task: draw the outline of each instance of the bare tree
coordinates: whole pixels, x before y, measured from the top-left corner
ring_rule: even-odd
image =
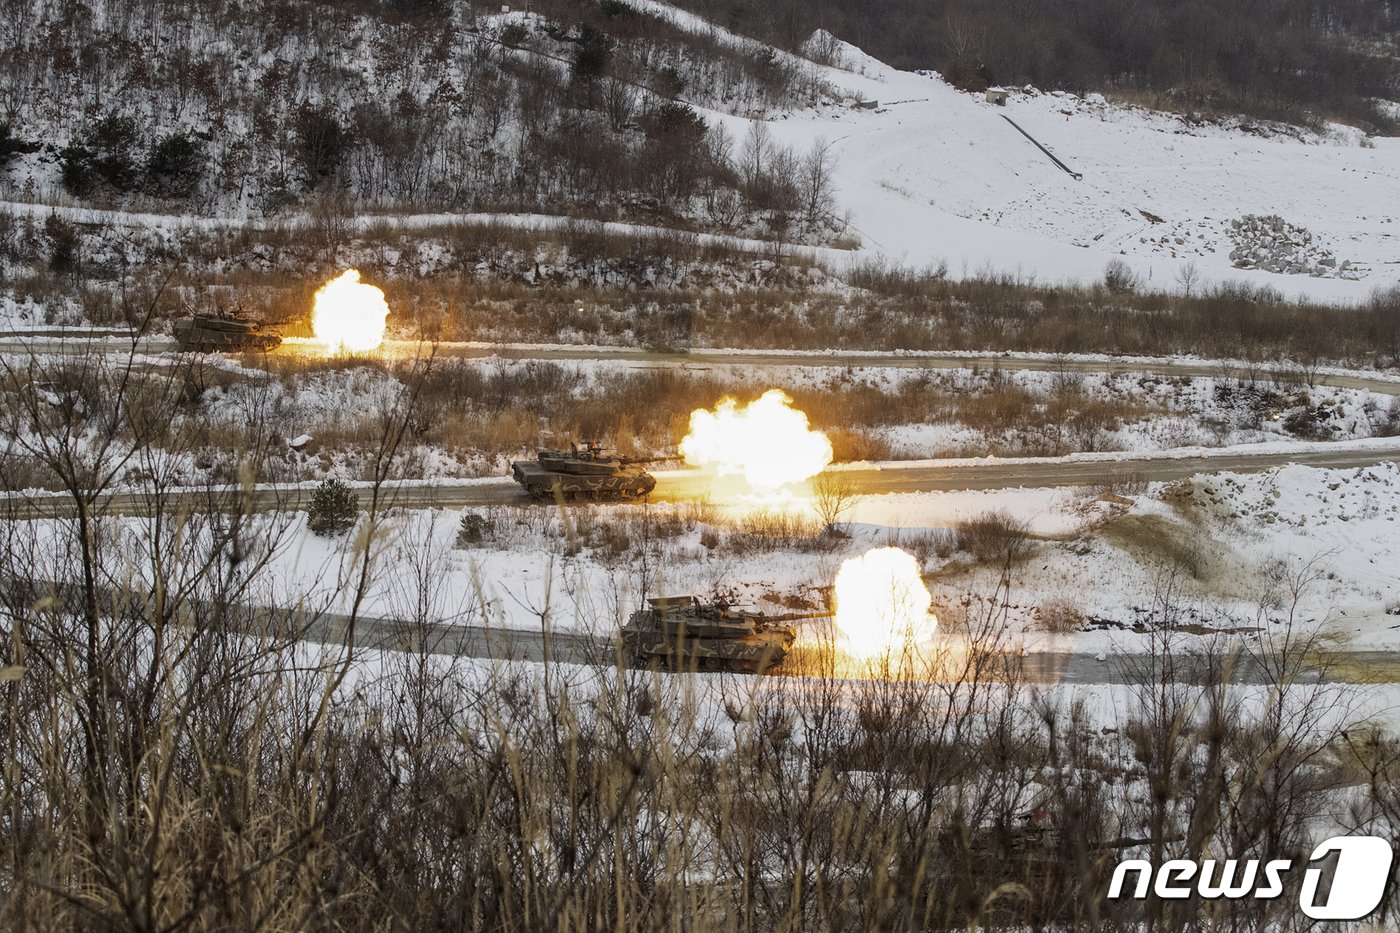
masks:
[[[953,10],[945,12],[944,27],[945,43],[949,57],[955,60],[975,60],[980,58],[983,41],[982,31],[973,23]]]
[[[821,217],[829,214],[834,198],[832,187],[831,145],[824,139],[819,138],[804,158],[802,164],[802,191],[807,220],[809,224],[816,224]]]
[[[855,505],[859,498],[854,484],[847,473],[824,471],[813,482],[813,507],[827,530],[831,531]]]
[[[1181,287],[1183,295],[1188,298],[1193,297],[1200,280],[1200,271],[1194,260],[1185,262],[1177,271],[1176,276],[1177,284]]]
[[[738,166],[741,182],[746,195],[749,199],[761,198],[766,183],[768,167],[773,148],[771,132],[764,122],[756,122],[751,125],[740,146],[738,157]]]
[[[350,196],[344,189],[332,188],[318,193],[311,202],[309,213],[312,225],[312,233],[321,252],[329,263],[338,264],[341,251],[346,245],[354,226],[354,206]]]
[[[632,122],[637,108],[637,90],[628,82],[612,76],[603,80],[602,97],[602,104],[612,129],[617,132],[624,131]]]
[[[1103,284],[1111,295],[1128,295],[1136,291],[1140,285],[1140,279],[1122,258],[1115,257],[1106,264],[1103,275]]]
[[[767,166],[768,170],[764,185],[766,192],[766,203],[762,206],[785,212],[795,212],[802,209],[802,163],[796,153],[790,148],[775,145],[770,148]]]

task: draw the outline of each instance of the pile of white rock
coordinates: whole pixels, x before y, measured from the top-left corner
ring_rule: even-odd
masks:
[[[1236,268],[1253,269],[1282,274],[1334,277],[1344,275],[1350,268],[1350,262],[1337,260],[1333,253],[1318,242],[1310,231],[1287,222],[1278,215],[1247,215],[1231,222],[1230,235],[1234,245],[1229,257]]]

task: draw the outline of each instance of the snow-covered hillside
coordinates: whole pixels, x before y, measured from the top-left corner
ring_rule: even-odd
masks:
[[[1117,105],[1102,98],[1012,88],[1005,108],[951,87],[933,72],[902,72],[823,32],[805,46],[819,64],[729,32],[660,0],[631,0],[590,18],[561,2],[499,13],[458,4],[454,18],[413,29],[386,28],[369,16],[343,9],[290,35],[249,15],[237,20],[239,42],[203,43],[210,24],[190,13],[188,28],[146,37],[129,17],[99,17],[80,26],[58,18],[54,4],[35,4],[18,35],[32,45],[46,28],[75,48],[102,40],[122,76],[118,93],[65,57],[11,57],[12,80],[30,95],[13,120],[10,162],[0,165],[0,199],[34,202],[30,215],[79,196],[83,217],[119,226],[169,225],[195,211],[204,223],[255,225],[267,214],[291,226],[325,212],[375,214],[382,223],[468,218],[534,226],[544,214],[627,221],[639,227],[663,226],[810,245],[804,255],[836,268],[879,257],[956,276],[995,274],[1052,283],[1098,281],[1115,257],[1150,290],[1190,290],[1233,279],[1277,289],[1282,295],[1352,303],[1400,279],[1400,138],[1371,138],[1347,126],[1321,132],[1236,119],[1217,122]],[[204,69],[176,106],[160,104],[183,57]],[[185,159],[154,157],[164,144],[190,143]],[[1077,174],[1063,172],[1025,133],[1045,146]],[[171,171],[190,189],[183,198],[171,194]],[[158,69],[139,69],[145,50],[147,38]]]
[[[1229,278],[1270,285],[1286,294],[1348,301],[1400,280],[1400,139],[1370,138],[1341,126],[1326,134],[1236,120],[1224,125],[1107,103],[1101,98],[1013,90],[1004,109],[950,87],[932,72],[899,72],[847,44],[836,43],[842,68],[821,68],[821,78],[847,95],[880,105],[871,111],[845,103],[785,114],[767,121],[776,142],[805,149],[820,137],[834,146],[837,198],[867,250],[918,265],[946,261],[953,276],[990,270],[1048,281],[1098,279],[1111,257],[1120,256],[1151,288],[1180,289],[1185,267],[1194,264],[1193,286]],[[1232,222],[1250,215],[1274,215],[1311,233],[1315,244],[1336,257],[1325,278],[1238,269],[1232,264]],[[1002,117],[1009,117],[1083,177],[1078,181],[1060,169]],[[706,116],[742,139],[755,121],[713,111]],[[676,12],[675,21],[699,28],[691,14]]]
[[[692,106],[744,114],[813,105],[824,91],[811,66],[797,58],[714,40],[623,4],[536,0],[522,11],[443,0],[403,18],[379,3],[342,5],[284,0],[273,14],[261,4],[180,6],[152,20],[140,0],[45,1],[17,6],[0,34],[0,82],[9,104],[0,117],[0,200],[118,209],[123,212],[249,218],[303,214],[321,209],[394,213],[487,211],[630,220],[727,233],[762,232],[775,211],[788,241],[825,242],[833,233],[815,208],[799,214],[793,173],[740,176]]]

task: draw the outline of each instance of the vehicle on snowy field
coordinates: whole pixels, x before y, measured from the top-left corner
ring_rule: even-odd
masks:
[[[769,616],[721,602],[706,603],[694,596],[649,598],[647,608],[634,612],[622,629],[622,642],[635,667],[680,670],[726,671],[761,674],[780,664],[796,640],[796,632],[787,622],[830,617],[830,613],[793,614]]]
[[[656,487],[656,480],[641,465],[680,459],[673,457],[647,458],[611,456],[599,441],[591,440],[582,445],[572,444],[570,450],[540,450],[535,460],[516,461],[512,463],[512,477],[534,498],[542,501],[561,500],[625,501],[645,497]]]
[[[172,333],[182,351],[207,353],[216,352],[267,351],[275,348],[283,342],[280,336],[263,330],[259,323],[243,319],[241,311],[221,312],[211,314],[195,314],[176,320],[172,327]]]

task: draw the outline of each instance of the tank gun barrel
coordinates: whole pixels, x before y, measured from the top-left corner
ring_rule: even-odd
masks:
[[[800,613],[793,613],[777,615],[766,615],[761,617],[763,621],[770,623],[783,623],[835,618],[835,611],[822,611],[824,612]]]
[[[650,457],[619,457],[618,460],[622,465],[638,465],[658,463],[680,462],[684,460],[683,456],[675,455],[670,456]]]

